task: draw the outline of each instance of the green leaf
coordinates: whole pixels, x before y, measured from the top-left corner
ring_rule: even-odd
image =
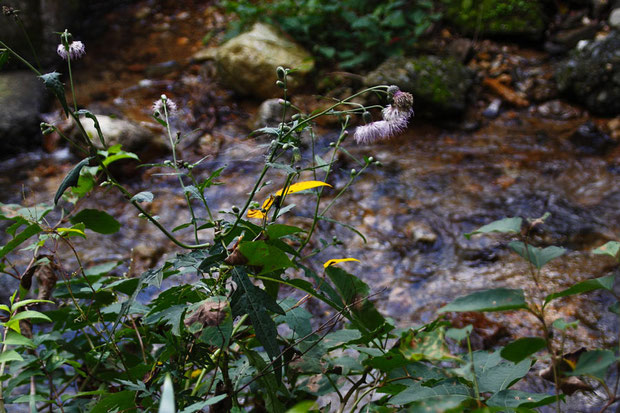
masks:
[[[86,228],[98,233],[105,234],[112,234],[118,232],[120,228],[120,223],[114,218],[108,214],[106,212],[94,209],[84,209],[70,219],[70,223],[76,224],[81,222],[85,224]]]
[[[466,339],[471,333],[473,329],[473,325],[468,325],[464,327],[459,329],[457,328],[451,328],[446,331],[446,337],[454,340],[458,342],[462,342],[461,341]]]
[[[71,169],[61,183],[55,195],[54,199],[54,203],[56,206],[58,202],[65,190],[78,184],[78,182],[82,168],[89,164],[89,162],[93,158],[89,157],[84,159]]]
[[[70,228],[56,228],[56,230],[60,236],[66,237],[79,236],[86,239],[87,238],[85,232],[84,234],[85,227],[84,223],[79,223],[75,225],[74,225]]]
[[[429,399],[439,398],[445,401],[461,402],[472,397],[472,392],[467,386],[459,382],[455,379],[448,379],[438,382],[434,387],[428,387],[416,382],[408,386],[401,392],[389,400],[389,405],[403,405],[411,402]]]
[[[9,59],[9,55],[10,57],[8,50],[2,50],[0,53],[0,70],[4,66]]]
[[[63,83],[60,80],[60,73],[56,72],[52,72],[39,76],[40,79],[42,79],[46,87],[50,92],[56,96],[60,103],[64,111],[67,117],[69,113],[69,108],[66,99],[64,87]]]
[[[38,224],[31,224],[25,228],[25,229],[12,239],[0,249],[0,258],[2,258],[12,251],[33,235],[40,233],[42,230]]]
[[[508,388],[527,374],[532,364],[530,360],[524,360],[516,364],[512,362],[504,360],[500,354],[501,349],[494,352],[479,351],[473,352],[474,360],[474,369],[478,382],[480,392],[490,392],[494,393]]]
[[[294,267],[294,264],[283,251],[278,248],[263,241],[253,241],[249,242],[242,242],[238,247],[243,256],[248,259],[247,265],[261,267],[261,271],[257,275],[267,274],[277,270]]]
[[[158,413],[176,413],[175,402],[173,384],[169,374],[166,375],[162,389],[162,394],[159,406]]]
[[[15,322],[26,319],[31,319],[29,320],[37,319],[46,321],[51,323],[51,319],[46,315],[37,311],[29,310],[18,313],[11,318],[6,324]]]
[[[215,404],[225,399],[229,395],[225,394],[223,394],[216,396],[212,397],[207,400],[198,402],[188,406],[184,409],[178,413],[192,413],[200,411],[204,408],[211,405]]]
[[[597,248],[593,251],[595,254],[606,255],[613,256],[611,257],[617,258],[620,250],[620,242],[614,241],[610,241],[608,242],[602,246]]]
[[[592,279],[580,282],[567,289],[560,292],[550,294],[545,297],[545,305],[557,298],[573,295],[584,293],[599,289],[604,289],[612,292],[615,278],[615,274],[611,274],[606,276],[594,279]]]
[[[468,240],[474,235],[484,233],[490,233],[494,232],[505,233],[519,233],[521,229],[522,222],[522,218],[518,217],[514,217],[512,218],[505,218],[491,223],[483,226],[474,231],[469,233],[465,233],[464,235]]]
[[[581,354],[574,370],[566,374],[575,376],[580,375],[591,375],[603,379],[608,367],[612,364],[616,362],[616,358],[611,350],[593,350]]]
[[[528,244],[526,250],[524,242],[514,241],[508,244],[510,248],[522,257],[532,263],[536,268],[540,269],[547,263],[553,259],[563,255],[566,253],[566,249],[555,246],[550,246],[543,249]]]
[[[141,203],[145,202],[148,203],[152,202],[154,198],[154,196],[151,192],[145,191],[143,191],[133,196],[130,200],[130,202],[134,202]]]
[[[312,315],[303,308],[299,306],[295,306],[298,301],[292,298],[287,298],[280,304],[286,312],[285,316],[280,315],[276,317],[276,323],[285,322],[293,332],[293,339],[298,339],[306,336],[312,333],[313,329],[311,323]]]
[[[8,330],[6,338],[3,342],[3,344],[9,345],[24,346],[32,348],[36,347],[32,340],[12,330]]]
[[[514,408],[520,407],[523,408],[531,408],[538,407],[554,403],[556,400],[556,395],[543,394],[527,393],[522,391],[506,389],[495,394],[487,400],[486,404],[493,407]]]
[[[126,159],[133,159],[137,161],[140,161],[139,157],[135,154],[130,152],[120,151],[121,152],[106,157],[101,163],[105,166],[111,165],[110,164],[119,160]]]
[[[90,413],[106,413],[114,411],[136,411],[136,407],[134,401],[136,395],[136,391],[126,391],[128,390],[115,393],[107,394],[90,410]]]
[[[214,185],[221,185],[221,183],[214,181],[215,179],[219,177],[222,172],[225,168],[225,166],[219,168],[213,172],[211,174],[208,178],[201,183],[198,187],[201,192],[210,187]]]
[[[258,379],[260,387],[264,394],[265,404],[266,411],[276,413],[284,413],[285,409],[284,405],[280,401],[277,396],[280,381],[269,369],[264,359],[256,351],[245,349],[244,353],[247,357],[251,365],[255,368],[258,373]]]
[[[28,300],[23,300],[16,303],[12,306],[13,313],[14,312],[21,307],[26,306],[31,304],[40,303],[49,303],[53,304],[54,302],[49,300],[37,299],[26,299]]]
[[[7,350],[0,354],[0,363],[4,363],[12,361],[22,361],[24,360],[20,354],[19,354],[14,350]]]
[[[270,240],[271,239],[277,239],[286,236],[301,232],[305,232],[304,230],[298,227],[281,224],[271,224],[266,228],[266,232]]]
[[[163,310],[150,313],[147,315],[144,321],[147,324],[155,324],[165,320],[165,324],[171,326],[171,331],[176,337],[181,335],[180,327],[183,316],[188,306],[184,304],[177,304],[164,308]]]
[[[503,358],[512,362],[517,363],[523,360],[546,347],[546,342],[544,339],[537,337],[523,337],[505,346],[500,353]]]
[[[233,281],[237,284],[237,288],[234,293],[231,299],[231,307],[233,316],[239,316],[244,314],[248,314],[255,331],[256,337],[263,347],[272,361],[277,359],[280,355],[280,349],[277,340],[277,329],[275,323],[267,312],[269,310],[285,316],[284,310],[264,291],[254,285],[243,268],[238,266],[233,269],[232,273]],[[281,363],[275,363],[274,368],[279,382],[281,379]]]
[[[316,407],[316,402],[311,400],[306,400],[308,401],[303,401],[298,403],[286,411],[286,413],[308,413],[311,409],[315,409]]]
[[[553,327],[559,330],[566,330],[569,328],[577,328],[579,323],[579,320],[573,321],[575,322],[567,323],[563,318],[559,318],[555,320],[554,320],[552,324]]]
[[[452,311],[456,312],[479,311],[484,312],[503,311],[517,309],[523,309],[527,308],[524,296],[523,290],[519,289],[513,289],[500,288],[482,291],[458,298],[451,303],[439,309],[438,313],[443,313]]]

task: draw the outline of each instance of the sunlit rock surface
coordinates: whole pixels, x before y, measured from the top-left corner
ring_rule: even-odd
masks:
[[[301,84],[305,75],[309,73],[314,67],[314,61],[311,55],[300,46],[285,37],[273,27],[265,24],[258,23],[253,26],[252,30],[228,41],[218,49],[216,56],[218,74],[223,82],[240,94],[253,96],[264,99],[281,96],[283,91],[275,85],[276,79],[276,67],[281,66],[297,70],[288,77],[288,87],[295,87]]]

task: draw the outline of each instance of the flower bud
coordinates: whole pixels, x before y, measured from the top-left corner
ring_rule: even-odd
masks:
[[[335,147],[336,145],[336,143],[334,142],[330,142],[329,145],[331,147]]]
[[[371,113],[367,111],[364,111],[362,115],[363,120],[365,124],[373,123],[371,122],[373,121]]]
[[[277,82],[276,80],[276,86],[283,89],[287,86],[286,85],[283,81],[278,80]]]
[[[357,170],[353,168],[352,170],[351,168],[350,175],[352,176],[356,175],[357,171]]]
[[[234,204],[231,208],[232,212],[236,214],[238,214],[240,211],[240,209],[235,205]]]
[[[371,163],[374,161],[374,156],[373,158],[372,156],[368,158],[368,162]]]
[[[294,147],[293,150],[293,161],[295,162],[299,162],[301,159],[301,153],[299,148],[298,147]]]
[[[276,70],[276,73],[279,80],[284,80],[284,79],[286,75],[286,71],[282,66],[278,66]]]
[[[281,105],[286,107],[290,107],[291,106],[291,102],[283,99],[279,99],[278,102]]]

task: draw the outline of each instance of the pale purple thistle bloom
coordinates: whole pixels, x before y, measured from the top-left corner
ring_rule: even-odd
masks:
[[[169,116],[173,115],[177,110],[177,106],[175,102],[166,97],[166,95],[162,95],[160,99],[159,99],[153,103],[152,109],[154,113],[164,114],[164,106],[165,104],[166,111]]]
[[[357,143],[370,144],[380,140],[387,139],[401,133],[406,130],[409,119],[414,113],[412,108],[413,102],[413,98],[411,94],[397,90],[393,96],[393,105],[389,105],[382,110],[382,114],[383,120],[370,123],[366,125],[357,127],[354,136]]]
[[[70,57],[73,60],[78,59],[85,54],[85,45],[80,41],[72,41],[68,46],[68,54],[66,47],[62,43],[58,45],[57,50],[58,55],[63,59],[66,60]]]

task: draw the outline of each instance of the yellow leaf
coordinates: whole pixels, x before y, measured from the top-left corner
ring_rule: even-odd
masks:
[[[324,268],[326,268],[332,265],[334,265],[341,262],[345,262],[352,261],[361,262],[360,260],[353,258],[343,258],[339,259],[331,259],[325,262],[324,264]]]
[[[273,195],[266,199],[260,209],[249,209],[247,213],[247,217],[251,218],[264,219],[266,216],[266,212],[270,209],[274,202],[276,198],[283,195],[283,189],[280,189]],[[285,193],[286,195],[317,187],[323,186],[327,186],[331,187],[331,185],[321,181],[302,181],[289,186]]]
[[[86,237],[85,233],[81,230],[76,228],[57,228],[57,233],[58,231],[59,235],[64,236],[70,234],[76,234],[85,238],[87,238]]]
[[[192,371],[190,375],[190,378],[193,379],[197,377],[202,373],[202,369],[199,369]]]

